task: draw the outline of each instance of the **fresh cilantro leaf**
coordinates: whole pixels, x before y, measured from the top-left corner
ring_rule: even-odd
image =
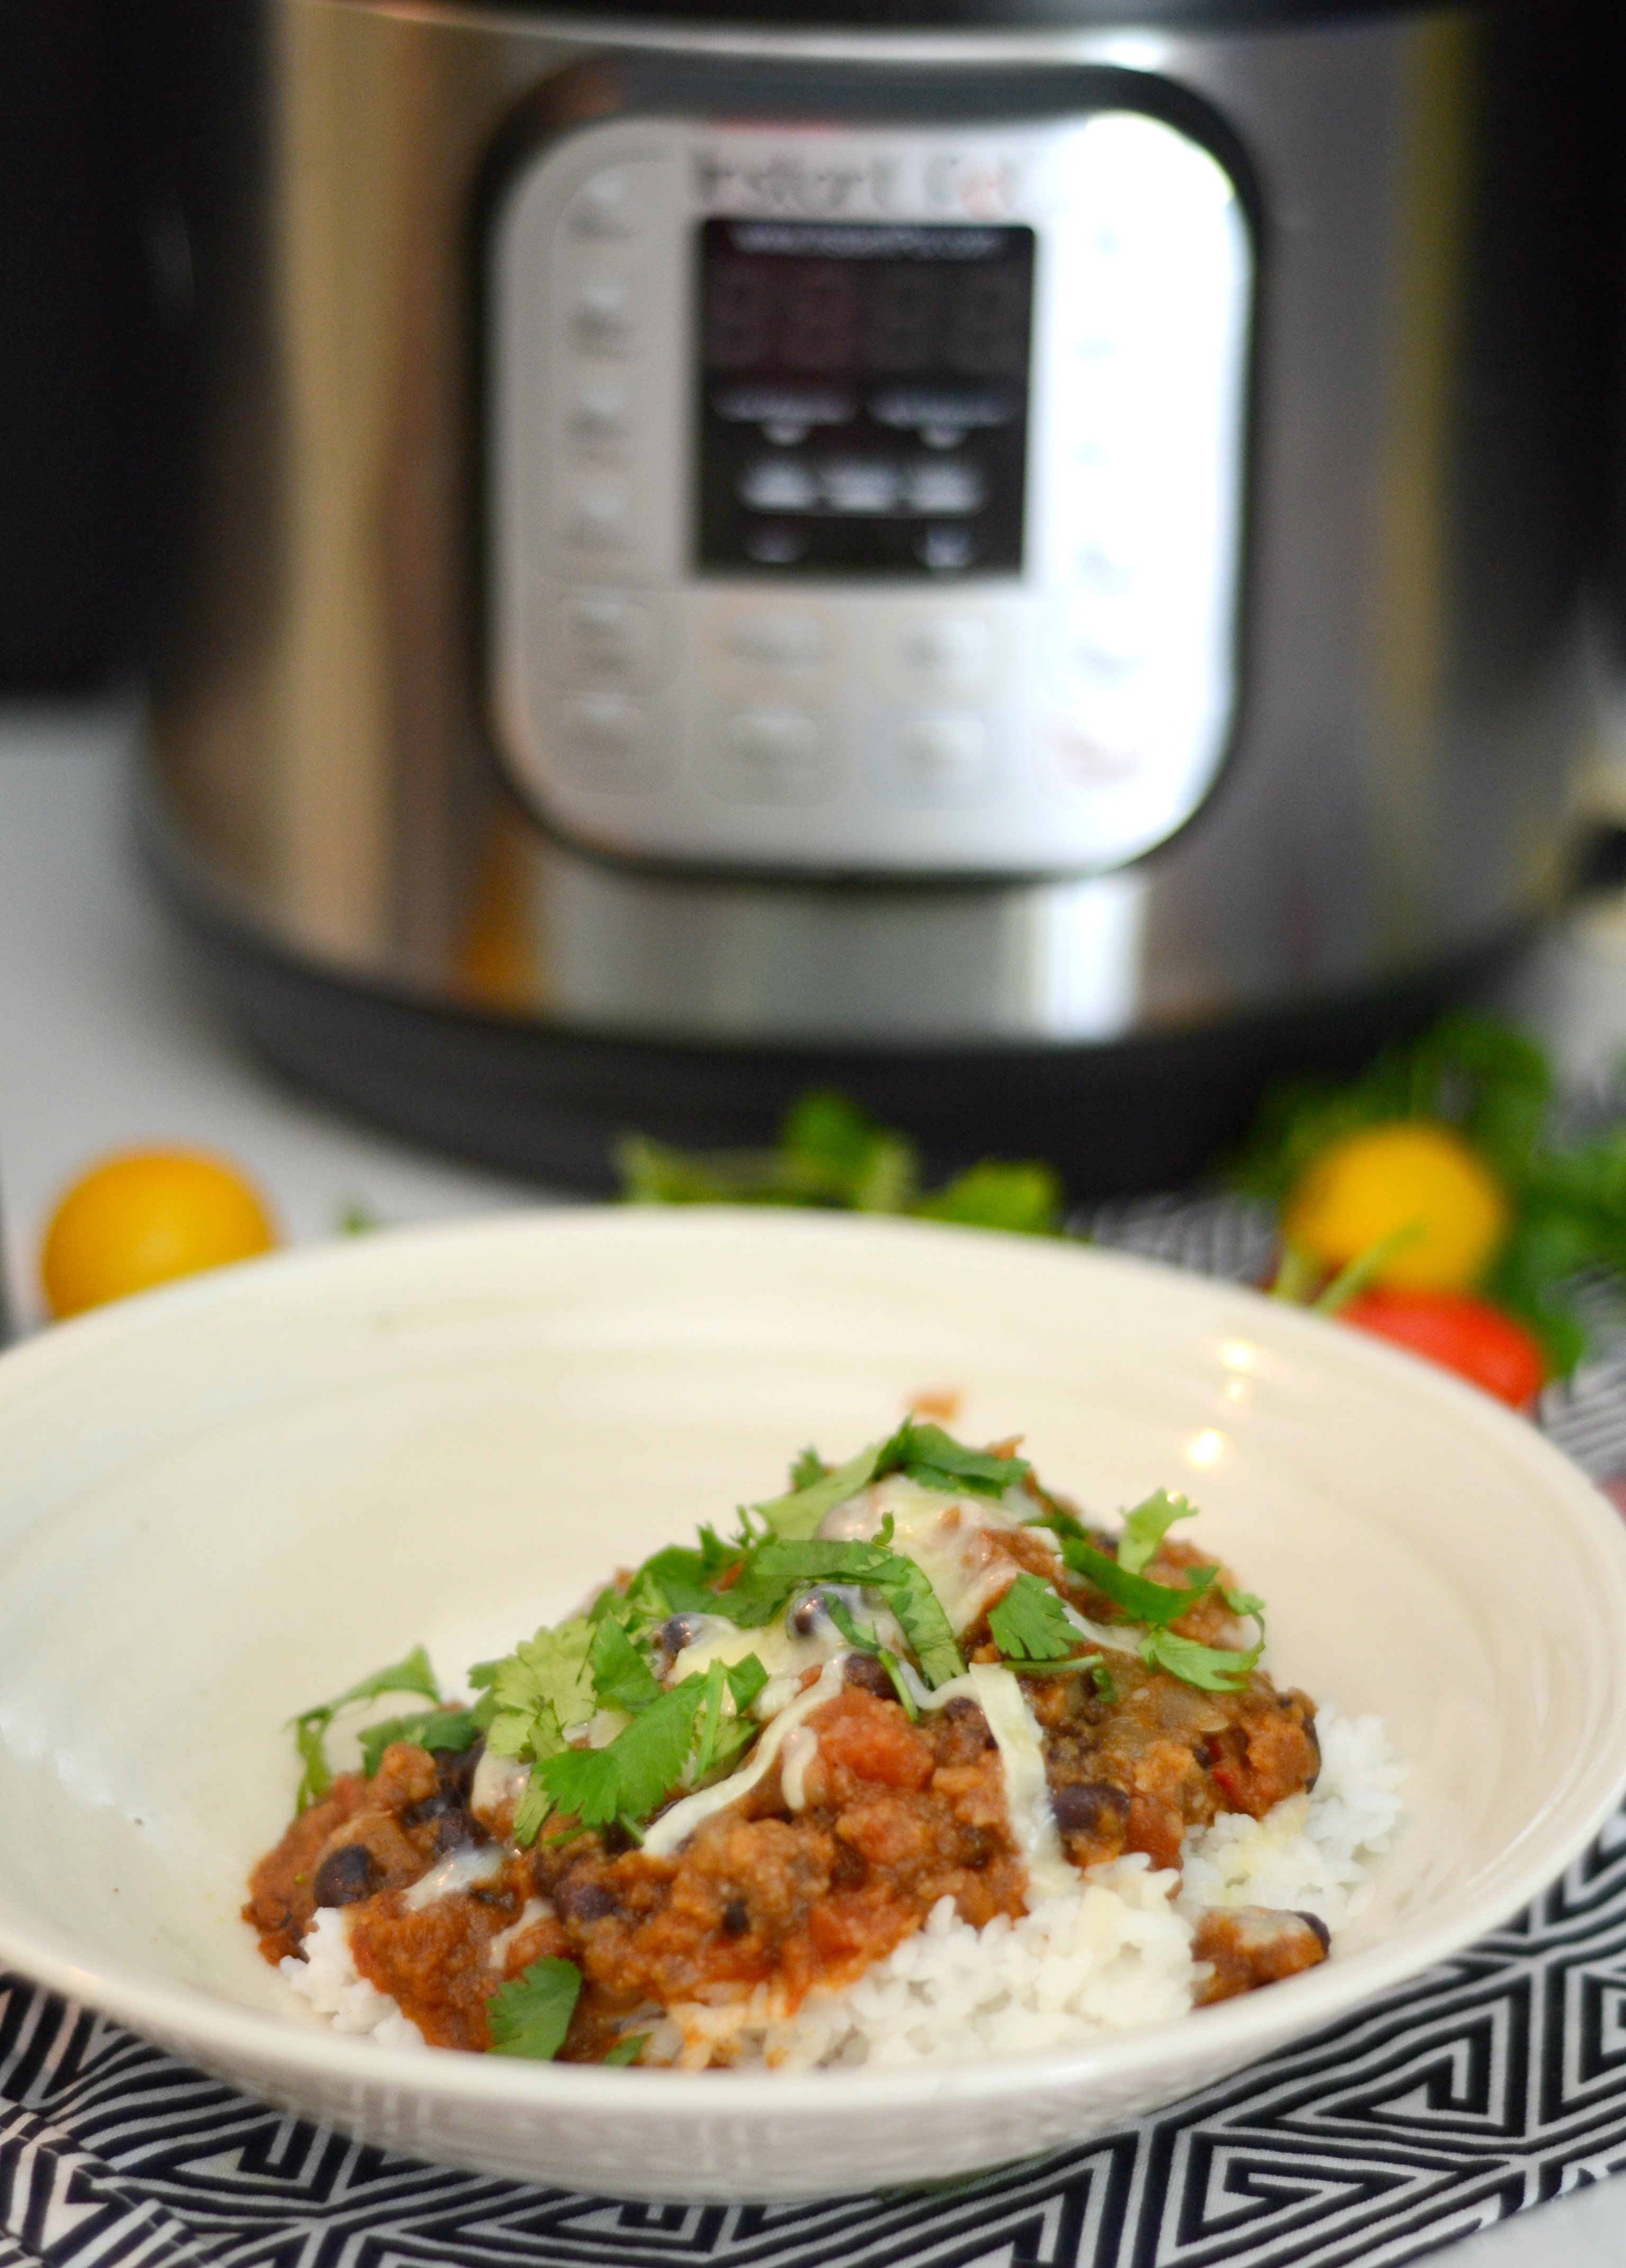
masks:
[[[588,1667],[595,1694],[601,1706],[637,1714],[658,1698],[661,1688],[618,1620],[606,1616],[595,1629],[588,1653]]]
[[[485,2004],[493,2052],[539,2060],[553,2060],[565,2042],[581,1987],[581,1975],[573,1963],[558,1958],[546,1958],[529,1963],[519,1978],[501,1987]]]
[[[1053,1170],[1044,1163],[984,1161],[962,1173],[935,1194],[920,1191],[917,1149],[906,1135],[879,1124],[854,1101],[831,1090],[816,1090],[802,1096],[787,1113],[774,1148],[690,1153],[636,1134],[615,1145],[614,1158],[625,1200],[647,1204],[721,1203],[844,1207],[861,1211],[911,1214],[948,1222],[1036,1233],[1055,1233],[1062,1208],[1061,1188]]]
[[[928,1685],[935,1688],[965,1674],[965,1666],[950,1623],[925,1572],[912,1560],[898,1554],[895,1562],[897,1571],[877,1585],[910,1644]]]
[[[887,1673],[896,1697],[911,1723],[918,1723],[921,1712],[903,1674],[902,1667],[895,1656],[884,1647],[877,1650],[879,1661]]]
[[[527,1847],[533,1843],[553,1808],[552,1800],[540,1775],[540,1765],[534,1764],[515,1808],[512,1830],[513,1839],[519,1847]]]
[[[790,1471],[791,1493],[795,1493],[810,1488],[824,1478],[828,1469],[816,1449],[810,1446],[801,1451],[793,1462]]]
[[[1176,1521],[1196,1517],[1197,1508],[1183,1497],[1172,1497],[1161,1489],[1125,1515],[1116,1550],[1116,1565],[1131,1574],[1139,1574],[1156,1555],[1168,1528]]]
[[[1045,1662],[1067,1656],[1077,1649],[1079,1636],[1068,1618],[1063,1602],[1053,1587],[1029,1571],[1023,1571],[988,1613],[990,1631],[1002,1656],[1013,1662]]]
[[[835,1580],[864,1586],[879,1580],[895,1556],[880,1544],[869,1541],[841,1542],[811,1538],[799,1541],[768,1541],[757,1549],[731,1594],[735,1619],[743,1628],[759,1628],[775,1620],[795,1592],[802,1585]]]
[[[587,1616],[577,1616],[551,1630],[543,1628],[490,1668],[490,1690],[495,1706],[488,1738],[493,1753],[518,1759],[536,1758],[558,1752],[568,1730],[591,1718],[596,1704],[588,1658],[595,1627]]]
[[[721,1660],[713,1660],[705,1675],[705,1690],[700,1716],[700,1727],[695,1775],[696,1785],[704,1783],[712,1765],[722,1725],[722,1705],[725,1685],[725,1666]]]
[[[769,1681],[766,1669],[756,1653],[750,1653],[727,1668],[726,1677],[737,1712],[743,1716],[752,1705]]]
[[[533,1774],[533,1785],[539,1781],[553,1808],[577,1816],[586,1827],[600,1827],[623,1816],[639,1823],[647,1819],[681,1777],[705,1693],[706,1680],[697,1674],[664,1693],[602,1749],[567,1749],[543,1762]]]
[[[842,1637],[856,1650],[873,1655],[883,1654],[884,1649],[873,1634],[860,1628],[840,1599],[832,1594],[825,1594],[824,1602],[825,1612]]]
[[[1037,1234],[1055,1234],[1061,1225],[1064,1193],[1053,1168],[1039,1161],[1001,1162],[985,1160],[965,1170],[938,1192],[920,1198],[911,1209],[920,1217],[957,1224]]]
[[[445,1708],[390,1719],[365,1728],[360,1734],[364,1771],[369,1778],[377,1773],[385,1749],[395,1742],[404,1742],[433,1752],[462,1753],[473,1746],[483,1728],[475,1712],[455,1708]]]
[[[440,1692],[425,1650],[419,1644],[401,1661],[366,1676],[331,1702],[306,1710],[289,1721],[304,1769],[296,1798],[297,1809],[301,1812],[327,1794],[333,1782],[324,1738],[335,1718],[346,1708],[388,1693],[412,1692],[438,1705]]]
[[[877,1451],[874,1469],[876,1479],[899,1470],[921,1486],[957,1493],[965,1491],[996,1497],[1030,1473],[1031,1464],[1020,1457],[1000,1457],[958,1444],[942,1426],[909,1418]]]
[[[1253,1647],[1245,1652],[1210,1647],[1178,1635],[1167,1629],[1149,1630],[1139,1647],[1140,1657],[1150,1666],[1166,1670],[1186,1683],[1208,1691],[1229,1691],[1241,1688],[1263,1653],[1263,1636]]]
[[[793,1105],[780,1127],[779,1153],[783,1178],[791,1186],[861,1211],[895,1213],[908,1209],[916,1193],[918,1167],[914,1146],[905,1136],[877,1125],[862,1108],[835,1090],[813,1090]]]
[[[602,2058],[604,2066],[625,2067],[633,2064],[650,2036],[647,2033],[634,2035],[623,2035]]]
[[[812,1539],[803,1542],[770,1542],[759,1546],[733,1594],[735,1618],[744,1627],[758,1627],[774,1620],[795,1589],[804,1583],[838,1580],[881,1592],[919,1660],[923,1675],[934,1688],[964,1673],[964,1665],[950,1624],[926,1575],[913,1560],[891,1551],[882,1542],[837,1542]]]
[[[741,1551],[723,1543],[709,1527],[701,1528],[698,1547],[671,1546],[646,1560],[634,1580],[635,1587],[643,1580],[661,1594],[669,1612],[727,1612],[726,1598],[712,1587],[721,1576],[739,1563]]]
[[[867,1484],[876,1472],[880,1449],[872,1445],[846,1463],[786,1495],[751,1507],[766,1524],[772,1535],[784,1542],[811,1540],[826,1515]]]
[[[1214,1568],[1187,1569],[1184,1586],[1164,1586],[1122,1568],[1117,1561],[1083,1538],[1063,1535],[1061,1540],[1064,1562],[1073,1572],[1082,1574],[1131,1620],[1160,1629],[1190,1610],[1212,1586],[1216,1572]]]

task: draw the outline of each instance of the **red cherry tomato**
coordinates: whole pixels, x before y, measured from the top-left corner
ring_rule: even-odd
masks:
[[[1538,1344],[1524,1327],[1485,1301],[1464,1293],[1396,1289],[1373,1287],[1357,1294],[1338,1311],[1338,1319],[1400,1344],[1470,1381],[1497,1398],[1520,1409],[1531,1403],[1545,1379],[1545,1364]]]

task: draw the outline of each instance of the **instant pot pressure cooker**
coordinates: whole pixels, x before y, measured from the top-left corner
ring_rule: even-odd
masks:
[[[133,34],[175,567],[159,623],[144,821],[159,867],[246,1025],[290,1071],[402,1126],[479,1156],[592,1184],[623,1127],[710,1143],[761,1139],[795,1092],[833,1081],[951,1159],[1039,1150],[1098,1192],[1179,1177],[1234,1131],[1273,1067],[1351,1057],[1480,972],[1548,904],[1560,880],[1568,782],[1587,729],[1586,587],[1605,470],[1599,368],[1610,327],[1599,60],[1578,5],[1323,6],[1299,0],[667,1],[659,14],[424,0],[162,0]]]

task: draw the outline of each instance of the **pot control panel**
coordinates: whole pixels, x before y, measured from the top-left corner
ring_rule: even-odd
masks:
[[[558,833],[594,849],[660,863],[784,872],[1001,876],[1100,871],[1136,858],[1181,825],[1204,797],[1225,754],[1235,707],[1253,239],[1231,179],[1204,146],[1149,114],[1115,109],[990,129],[894,130],[619,118],[544,146],[511,180],[492,240],[487,435],[494,713],[502,752],[516,782]]]

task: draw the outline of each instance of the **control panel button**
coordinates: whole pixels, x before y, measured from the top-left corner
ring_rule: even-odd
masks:
[[[987,762],[987,731],[984,719],[979,715],[951,713],[908,718],[898,730],[895,742],[899,770],[928,787],[962,786],[974,778]]]
[[[903,496],[908,509],[924,514],[973,513],[981,509],[987,498],[987,481],[977,464],[950,460],[936,462],[926,460],[906,468],[903,476]]]
[[[921,702],[967,702],[986,699],[1002,674],[1002,641],[987,616],[956,609],[920,610],[891,615],[876,628],[876,675],[882,689],[895,699]]]
[[[580,593],[564,600],[555,608],[550,650],[553,673],[565,684],[588,688],[632,691],[647,689],[659,676],[660,644],[658,622],[648,608],[615,593]]]
[[[769,804],[819,802],[833,792],[834,782],[826,720],[817,712],[787,707],[764,707],[723,713],[723,726],[708,770],[712,791],[725,799]]]
[[[572,332],[575,344],[585,352],[604,355],[625,355],[632,350],[634,328],[633,299],[630,285],[616,277],[599,277],[585,282],[577,288],[572,315]]]
[[[598,456],[620,456],[629,440],[631,427],[629,398],[625,388],[618,387],[591,387],[581,389],[570,413],[569,427],[572,444],[580,453]]]
[[[1147,660],[1135,625],[1121,618],[1121,611],[1096,608],[1062,608],[1046,623],[1042,645],[1044,675],[1053,691],[1064,700],[1097,694],[1108,695],[1127,691],[1142,674]]]
[[[799,672],[818,667],[826,659],[830,645],[825,625],[817,616],[803,613],[764,611],[737,614],[728,622],[721,637],[727,651],[749,667],[780,673]]]
[[[994,740],[987,717],[973,711],[954,711],[909,716],[883,723],[871,738],[871,771],[876,789],[884,800],[907,807],[958,806],[987,801],[996,787]]]
[[[660,785],[667,767],[654,715],[646,706],[613,693],[587,693],[559,703],[558,712],[560,770],[573,784],[595,792],[645,793]]]
[[[584,549],[601,551],[625,549],[630,532],[629,500],[625,491],[617,488],[605,487],[580,490],[566,510],[566,531],[572,542]]]
[[[566,210],[567,223],[575,234],[588,239],[624,239],[636,232],[639,217],[632,180],[626,169],[610,167],[594,175],[575,193]]]
[[[763,459],[747,468],[739,482],[740,499],[751,509],[766,512],[795,512],[811,510],[819,498],[819,482],[810,467],[797,459]]]
[[[1040,781],[1047,792],[1064,802],[1076,802],[1124,786],[1142,774],[1147,764],[1147,753],[1131,732],[1115,732],[1088,717],[1057,711],[1041,720],[1037,751]]]

